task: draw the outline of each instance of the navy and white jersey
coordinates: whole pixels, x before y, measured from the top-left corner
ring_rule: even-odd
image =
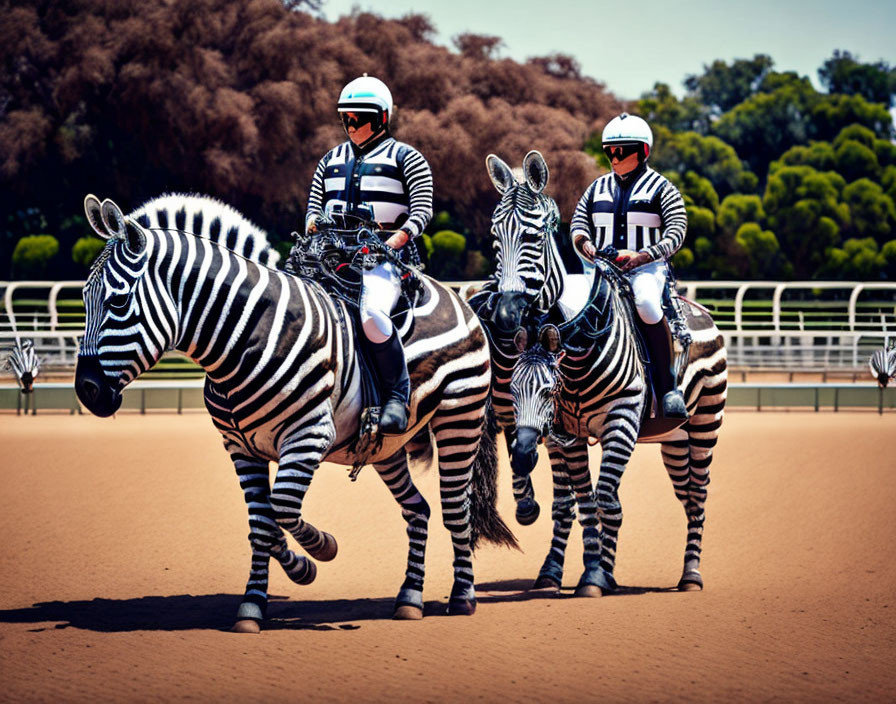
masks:
[[[431,170],[425,158],[415,148],[388,137],[365,153],[353,150],[351,142],[347,141],[332,149],[321,159],[313,175],[305,224],[306,230],[317,216],[323,214],[328,207],[339,206],[347,213],[362,203],[371,206],[374,220],[385,229],[404,228],[413,239],[421,234],[431,219],[433,210],[433,186]]]
[[[655,260],[668,260],[683,244],[687,227],[687,216],[684,202],[678,189],[661,174],[646,166],[642,173],[636,176],[630,187],[622,186],[612,172],[599,177],[588,187],[578,203],[571,223],[570,234],[573,244],[580,235],[586,235],[599,251],[610,244],[616,248],[647,252]]]

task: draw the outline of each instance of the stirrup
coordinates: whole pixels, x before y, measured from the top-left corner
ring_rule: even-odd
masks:
[[[689,416],[682,392],[677,388],[668,392],[663,396],[662,401],[663,416],[667,418],[680,419],[688,419]]]

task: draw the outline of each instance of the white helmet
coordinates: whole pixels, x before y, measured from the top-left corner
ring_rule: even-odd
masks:
[[[349,82],[342,90],[338,102],[338,112],[376,112],[385,116],[384,124],[388,124],[393,108],[393,99],[389,89],[381,80],[364,75]]]
[[[602,145],[632,142],[638,142],[646,144],[648,149],[652,148],[653,138],[652,132],[646,121],[637,116],[622,113],[607,124],[602,134]]]

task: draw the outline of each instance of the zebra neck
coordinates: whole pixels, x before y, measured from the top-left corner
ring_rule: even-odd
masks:
[[[535,301],[535,306],[540,313],[546,313],[558,302],[563,292],[563,284],[566,274],[566,270],[561,258],[553,235],[549,233],[546,237],[547,246],[545,254],[545,281]]]

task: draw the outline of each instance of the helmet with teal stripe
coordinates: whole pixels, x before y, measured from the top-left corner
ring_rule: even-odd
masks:
[[[353,112],[357,113],[374,112],[381,116],[380,122],[383,126],[388,125],[393,108],[393,99],[389,89],[381,80],[365,75],[351,81],[342,89],[338,102],[338,113]]]

